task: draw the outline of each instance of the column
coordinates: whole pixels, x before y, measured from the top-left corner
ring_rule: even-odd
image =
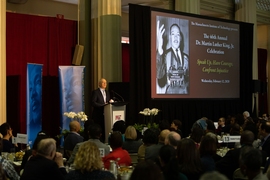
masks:
[[[121,38],[121,0],[91,0],[91,36],[90,40],[91,44],[91,61],[92,87],[97,88],[98,80],[103,77],[109,82],[122,82],[122,71]]]
[[[6,2],[5,0],[1,0],[0,3],[0,30],[0,73],[0,100],[1,98],[0,105],[0,124],[6,122]]]
[[[253,31],[254,31],[253,34],[253,79],[258,79],[258,67],[257,48],[257,16],[256,5],[256,1],[244,0],[237,0],[235,6],[235,20],[245,22],[252,23],[254,24]],[[258,95],[256,92],[254,95],[256,98],[256,103],[257,107],[254,107],[257,109],[256,112],[258,112],[258,99]],[[254,106],[255,101],[253,97],[252,96],[253,102],[252,109]]]
[[[200,0],[175,0],[175,10],[178,11],[190,13],[196,14],[200,14]]]

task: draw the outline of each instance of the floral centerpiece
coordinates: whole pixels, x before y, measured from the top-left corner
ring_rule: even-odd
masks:
[[[79,133],[82,135],[84,131],[83,124],[81,123],[83,123],[88,120],[88,116],[82,111],[77,113],[73,112],[65,112],[63,115],[74,120],[77,120],[81,125],[81,128]],[[60,135],[57,135],[58,140],[59,139],[64,136],[65,137],[70,131],[66,129],[63,129],[63,131],[60,127],[61,133]]]
[[[156,108],[151,109],[147,108],[143,109],[145,110],[139,112],[139,114],[140,114],[144,115],[144,122],[143,124],[139,124],[135,123],[134,127],[140,132],[142,132],[142,131],[145,127],[148,128],[157,128],[160,126],[154,122],[154,116],[156,116],[159,112],[160,110]]]

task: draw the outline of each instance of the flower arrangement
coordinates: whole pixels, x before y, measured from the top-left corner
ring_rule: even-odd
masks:
[[[159,125],[154,122],[153,121],[154,116],[155,116],[162,110],[160,110],[156,108],[151,109],[147,108],[143,109],[145,110],[139,112],[139,114],[140,114],[144,115],[144,122],[143,124],[139,124],[135,123],[134,126],[134,128],[140,132],[142,132],[142,131],[145,127],[150,128],[159,128]]]
[[[160,110],[156,108],[151,109],[147,108],[143,109],[145,110],[139,112],[139,114],[143,114],[145,116],[156,116]]]
[[[84,121],[88,120],[87,116],[88,117],[84,112],[77,112],[79,113],[71,112],[65,112],[64,115],[65,116],[69,118],[76,119],[80,119],[78,120]]]
[[[80,128],[79,134],[81,134],[82,135],[84,131],[84,129],[81,123],[82,122],[84,122],[88,120],[88,118],[86,117],[88,117],[85,113],[81,111],[81,112],[76,113],[74,112],[65,112],[63,115],[67,117],[72,119],[77,120],[79,121],[81,125],[81,130]],[[63,129],[60,127],[61,134],[60,134],[56,136],[58,139],[62,139],[61,138],[66,136],[70,131],[66,129]]]

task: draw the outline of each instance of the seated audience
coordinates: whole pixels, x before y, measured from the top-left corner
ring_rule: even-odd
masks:
[[[101,142],[100,140],[102,133],[102,131],[100,125],[96,124],[91,124],[88,128],[87,133],[88,131],[89,136],[89,140],[87,141],[94,142],[100,150],[100,156],[103,157],[109,154],[110,150],[109,146]],[[68,164],[72,164],[74,162],[75,156],[79,148],[84,142],[80,142],[82,143],[77,143],[71,155],[71,156],[68,161]],[[85,142],[87,142],[86,140]]]
[[[75,158],[74,162],[74,166],[75,170],[70,172],[66,175],[66,180],[85,180],[89,179],[100,180],[114,180],[115,178],[113,174],[108,171],[104,171],[102,170],[103,166],[102,159],[101,159],[99,150],[95,143],[88,141],[87,141],[80,146]]]
[[[209,132],[207,135],[203,137],[199,148],[200,156],[204,172],[214,171],[216,169],[215,167],[215,163],[214,156],[216,155],[217,147],[217,138],[215,134],[211,133],[212,134],[211,136]]]
[[[174,147],[176,149],[178,145],[179,141],[180,143],[181,138],[180,134],[177,133],[172,131],[173,132],[168,133],[168,134],[165,139],[165,145],[170,145]]]
[[[140,162],[136,165],[134,170],[133,171],[129,180],[164,180],[162,173],[160,169],[153,161],[149,160],[145,160]]]
[[[206,120],[207,126],[207,128],[205,133],[211,132],[214,133],[216,132],[216,129],[213,121],[208,119]]]
[[[126,150],[130,153],[137,153],[139,148],[142,144],[142,141],[141,140],[137,140],[137,134],[136,130],[133,126],[129,126],[126,128],[125,135],[125,142],[124,140],[122,148]]]
[[[206,120],[209,118],[203,117],[202,118],[198,120],[192,125],[191,131],[192,133],[193,129],[197,127],[202,129],[204,132],[204,134],[207,129],[207,125]]]
[[[233,173],[239,166],[239,158],[241,150],[243,147],[250,146],[252,147],[252,144],[254,140],[254,136],[253,132],[246,130],[241,134],[240,145],[241,143],[241,148],[240,148],[229,150],[223,158],[217,162],[216,163],[216,169],[220,172],[225,175],[230,179],[234,178],[233,177]],[[267,154],[263,153],[264,154],[262,160],[263,158],[263,164],[265,164],[266,159],[266,155]]]
[[[268,180],[268,179],[265,174],[264,176],[261,169],[262,163],[262,156],[261,151],[260,151],[257,149],[255,149],[251,146],[245,146],[241,151],[239,159],[239,166],[241,171],[243,175],[248,177],[249,180]]]
[[[37,136],[34,142],[32,149],[26,150],[24,155],[23,158],[21,165],[21,169],[24,169],[25,165],[29,159],[30,158],[33,156],[35,156],[37,153],[37,146],[39,142],[43,139],[49,138],[49,137],[44,131],[40,131],[37,135]]]
[[[25,166],[23,173],[21,177],[21,180],[38,180],[36,179],[43,180],[53,179],[58,180],[62,180],[66,179],[64,178],[67,173],[63,163],[63,157],[61,153],[57,152],[56,151],[56,144],[55,140],[51,138],[41,140],[38,144],[37,151],[37,155],[29,159]]]
[[[164,178],[166,180],[187,180],[187,177],[179,171],[177,158],[176,157],[176,149],[169,145],[165,145],[161,147],[159,153],[159,159]]]
[[[144,160],[145,158],[145,151],[146,147],[148,147],[158,143],[158,135],[156,130],[151,128],[149,129],[148,129],[144,132],[142,142],[143,140],[143,144],[139,147],[138,151],[137,155],[138,153],[138,161]]]
[[[1,133],[3,137],[2,140],[2,152],[6,152],[10,153],[11,151],[15,152],[18,151],[18,147],[17,144],[12,144],[11,140],[12,136],[13,138],[12,129],[8,123],[3,123],[0,127],[0,133]]]
[[[3,156],[0,156],[0,166],[1,168],[0,175],[1,173],[0,178],[2,175],[3,179],[7,179],[7,178],[11,180],[19,180],[20,178],[20,177],[16,171],[12,163],[8,160],[3,158]],[[0,143],[2,140],[3,139],[0,139]]]
[[[158,159],[159,155],[159,151],[161,147],[165,145],[165,139],[168,135],[171,132],[167,129],[166,129],[162,131],[161,132],[158,139],[158,144],[155,144],[151,146],[147,147],[146,146],[145,153],[145,159],[148,160],[150,159],[151,160],[157,163],[157,165],[159,161]]]
[[[131,158],[128,152],[127,151],[122,149],[123,140],[122,139],[122,134],[119,132],[113,132],[110,137],[109,139],[110,145],[112,149],[112,152],[105,156],[102,160],[106,169],[109,169],[110,165],[110,160],[113,160],[118,162],[118,165],[122,165],[129,166],[131,165]]]
[[[83,142],[83,137],[79,134],[81,127],[79,122],[75,120],[74,120],[69,123],[69,127],[70,131],[67,136],[64,140],[64,157],[66,157],[68,159],[71,155],[74,148],[77,143]]]
[[[203,170],[200,158],[199,151],[195,144],[195,143],[192,139],[188,138],[183,138],[179,143],[177,147],[177,156],[180,172],[181,172],[186,175],[188,179],[193,179],[191,180],[199,179],[203,172]]]
[[[180,134],[181,138],[182,136],[182,131],[181,130],[182,126],[182,122],[180,120],[176,119],[172,121],[170,129],[172,131],[174,131]]]

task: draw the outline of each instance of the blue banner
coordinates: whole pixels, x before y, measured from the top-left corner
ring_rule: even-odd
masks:
[[[32,148],[32,146],[34,141],[39,131],[41,131],[42,127],[42,71],[43,65],[39,64],[29,64],[28,62],[27,67],[27,91],[26,89],[27,95],[27,131],[28,141],[27,141]]]
[[[69,124],[72,119],[67,117],[63,115],[65,112],[73,112],[77,113],[83,111],[84,111],[84,74],[85,66],[59,66],[59,74],[60,92],[60,96],[61,118],[61,126],[62,130],[66,129],[69,130]]]

